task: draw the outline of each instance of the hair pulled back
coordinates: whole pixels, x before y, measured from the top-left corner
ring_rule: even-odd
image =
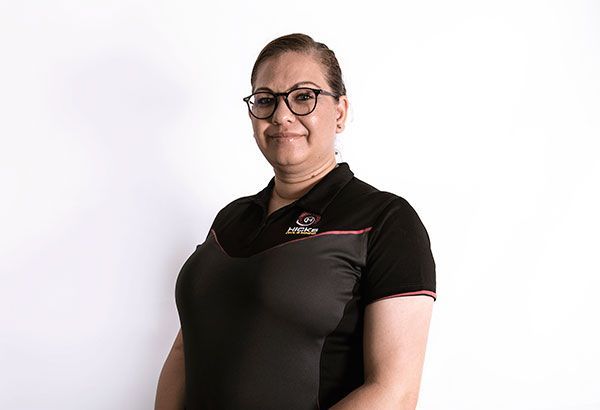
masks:
[[[251,86],[254,91],[257,72],[261,64],[272,57],[276,57],[287,52],[293,52],[304,53],[315,56],[322,66],[325,68],[324,73],[329,86],[332,92],[336,95],[336,100],[340,96],[346,95],[346,89],[342,77],[340,66],[334,52],[324,44],[314,41],[310,36],[300,33],[295,33],[282,36],[271,41],[262,49],[257,58],[253,67],[251,75]]]

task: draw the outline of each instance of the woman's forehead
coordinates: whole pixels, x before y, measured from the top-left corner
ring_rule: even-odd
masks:
[[[325,87],[325,79],[321,65],[311,54],[291,53],[286,53],[266,60],[258,67],[255,84],[255,89],[266,88],[276,92],[285,91],[291,88],[295,85],[301,82],[310,82],[314,85],[321,87]]]

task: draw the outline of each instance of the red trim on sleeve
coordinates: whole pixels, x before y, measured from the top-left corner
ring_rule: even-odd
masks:
[[[396,294],[384,297],[377,299],[378,300],[382,300],[391,298],[404,296],[419,295],[427,295],[431,296],[435,299],[437,298],[437,294],[434,292],[426,290],[419,290],[421,291],[417,291],[402,293]]]

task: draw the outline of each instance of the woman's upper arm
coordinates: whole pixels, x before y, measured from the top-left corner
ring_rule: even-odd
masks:
[[[173,349],[179,349],[183,350],[184,345],[183,344],[183,340],[181,328],[180,328],[177,334],[173,344]]]
[[[412,295],[414,296],[395,297],[379,300],[367,305],[365,309],[363,342],[364,346],[365,383],[375,383],[386,386],[402,395],[418,395],[434,299],[430,296],[424,295]]]

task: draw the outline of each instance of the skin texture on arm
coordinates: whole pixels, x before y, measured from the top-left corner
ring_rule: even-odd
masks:
[[[185,388],[185,375],[184,354],[182,333],[180,329],[164,364],[159,377],[155,401],[155,410],[184,410]]]
[[[346,410],[371,408],[381,410],[414,410],[417,403],[434,299],[424,295],[416,295],[384,299],[372,303],[365,308],[364,331],[364,359],[365,383],[329,409],[331,410]]]

